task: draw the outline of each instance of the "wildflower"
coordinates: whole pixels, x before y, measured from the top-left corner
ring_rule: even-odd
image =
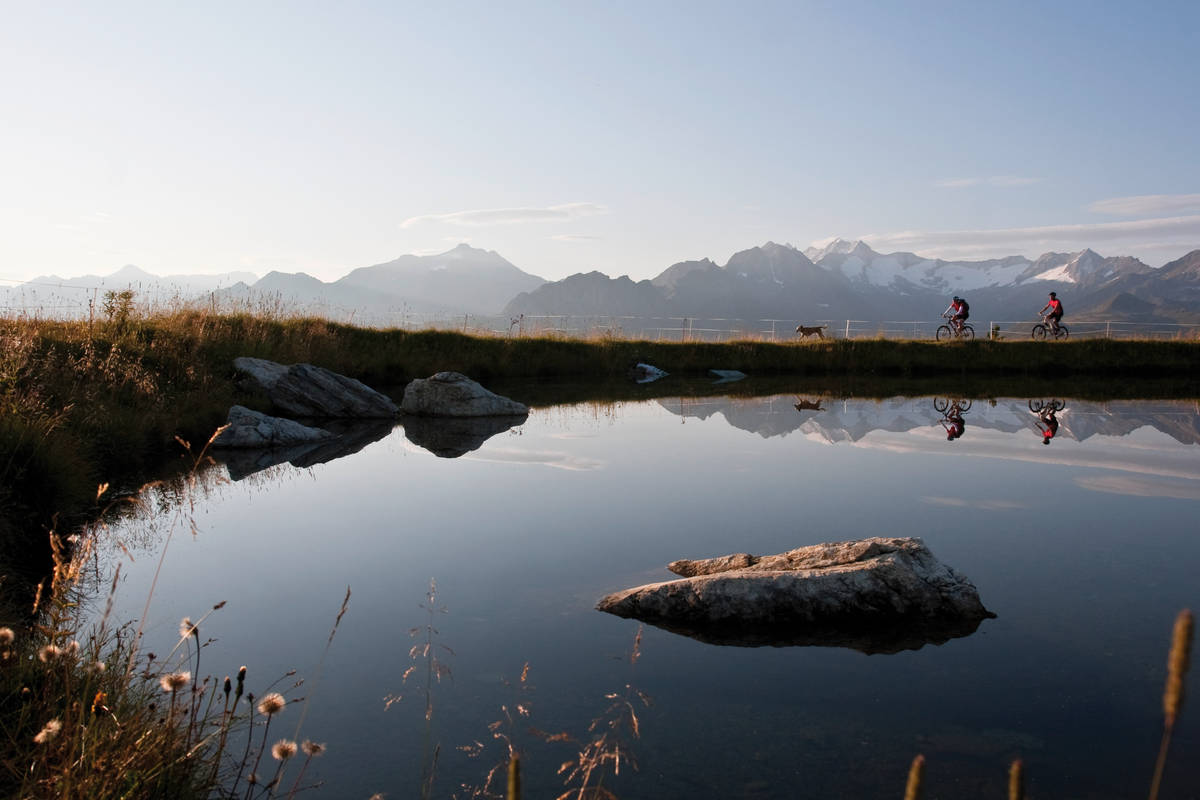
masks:
[[[186,617],[181,620],[179,630],[180,638],[186,638],[193,635],[199,637],[198,627],[188,618]]]
[[[160,678],[160,685],[165,692],[175,692],[183,688],[189,683],[191,676],[191,672],[183,671],[185,672],[171,673],[164,675]]]
[[[106,671],[106,664],[101,661],[94,661],[87,665],[86,670],[89,674],[97,675]]]
[[[301,745],[301,749],[305,755],[311,758],[322,755],[326,749],[326,745],[323,743],[317,743],[305,739]]]
[[[271,716],[279,712],[286,705],[286,701],[282,695],[278,693],[272,692],[262,698],[257,707],[259,712],[267,716]]]
[[[0,630],[0,646],[8,646],[14,641],[15,635],[12,629],[7,627],[2,627]]]
[[[34,742],[38,744],[43,744],[53,739],[60,731],[62,727],[61,721],[57,719],[53,719],[46,723],[42,729],[34,738]]]
[[[276,760],[285,761],[294,756],[297,750],[297,746],[295,742],[290,740],[282,739],[274,744],[272,748],[272,755]]]
[[[107,698],[106,692],[98,691],[95,696],[91,708],[91,712],[93,716],[99,715],[103,711],[108,711],[104,704]]]
[[[48,663],[64,655],[64,650],[52,644],[43,646],[39,651],[38,656],[39,660],[44,663]]]

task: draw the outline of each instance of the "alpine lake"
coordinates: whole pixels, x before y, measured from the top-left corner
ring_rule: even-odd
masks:
[[[1010,762],[1023,759],[1029,797],[1109,798],[1145,796],[1160,746],[1167,653],[1176,613],[1200,606],[1200,404],[1192,400],[1110,401],[1016,397],[847,399],[802,393],[724,396],[717,387],[699,396],[535,406],[524,422],[454,428],[411,418],[346,431],[338,450],[281,454],[217,452],[186,492],[175,484],[150,491],[145,511],[123,516],[102,532],[94,614],[103,613],[109,580],[121,564],[112,617],[144,625],[143,650],[193,669],[195,654],[178,643],[181,618],[200,620],[200,673],[219,681],[246,665],[248,692],[283,691],[292,702],[275,720],[271,733],[328,744],[305,774],[306,796],[346,798],[503,795],[503,773],[488,787],[489,771],[506,761],[509,743],[521,754],[523,797],[555,798],[580,784],[567,782],[585,744],[606,731],[621,749],[589,778],[619,798],[899,798],[913,756],[924,754],[926,798],[1004,798]],[[745,552],[763,556],[813,544],[873,537],[920,537],[938,559],[969,579],[994,617],[967,635],[896,652],[870,652],[835,646],[719,646],[595,610],[598,599],[613,591],[672,578],[667,562]],[[1200,713],[1193,691],[1174,730],[1161,797],[1200,797]],[[1041,424],[1049,407],[1056,408],[1057,433],[1047,441]],[[956,437],[946,422],[956,407],[964,428]]]

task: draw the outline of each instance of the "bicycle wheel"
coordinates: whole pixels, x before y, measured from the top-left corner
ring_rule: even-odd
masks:
[[[937,341],[944,341],[953,337],[953,332],[948,325],[942,325],[937,328],[936,335]]]
[[[971,408],[973,401],[969,399],[966,399],[955,402],[959,409],[960,413],[964,413],[968,412]]]
[[[960,336],[965,340],[973,340],[975,335],[974,328],[968,324],[963,326]]]
[[[1039,323],[1032,327],[1032,338],[1037,341],[1045,340],[1047,333],[1045,325]]]
[[[1040,412],[1044,406],[1043,400],[1036,400],[1030,399],[1028,402],[1029,410],[1034,413]]]
[[[948,398],[934,398],[933,403],[934,409],[940,413],[944,413],[950,405],[950,402]]]
[[[1059,324],[1058,329],[1055,333],[1054,338],[1066,340],[1068,338],[1069,332],[1067,327]]]

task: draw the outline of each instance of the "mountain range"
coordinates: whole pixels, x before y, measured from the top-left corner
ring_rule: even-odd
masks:
[[[992,319],[1030,319],[1045,303],[1049,291],[1058,292],[1071,316],[1097,315],[1110,320],[1149,322],[1200,322],[1200,249],[1157,269],[1129,256],[1105,257],[1089,249],[1074,253],[1047,253],[1034,260],[1020,256],[978,261],[951,261],[924,258],[912,253],[879,254],[862,241],[850,242],[838,239],[823,247],[804,250],[771,242],[734,254],[723,267],[709,260],[677,262],[654,279],[634,283],[627,278],[613,279],[596,272],[570,276],[514,298],[504,309],[510,315],[573,314],[758,319],[832,320],[850,318],[866,320],[924,319],[937,316],[955,294],[968,298],[973,313]]]
[[[674,263],[653,279],[638,281],[594,271],[551,282],[523,271],[498,254],[463,244],[439,255],[405,255],[387,262],[356,269],[328,283],[303,273],[271,272],[259,279],[248,273],[157,277],[130,265],[109,276],[92,275],[68,280],[48,275],[2,291],[0,303],[10,308],[83,311],[103,290],[133,288],[141,301],[198,300],[215,303],[270,304],[298,312],[394,324],[406,315],[474,315],[507,317],[549,315],[820,321],[843,319],[876,320],[935,319],[954,294],[968,298],[975,319],[1031,319],[1053,290],[1063,299],[1069,319],[1085,317],[1134,322],[1200,322],[1200,249],[1156,269],[1131,256],[1103,257],[1089,248],[1075,253],[1046,253],[1032,260],[1023,256],[974,261],[931,259],[904,252],[882,254],[862,242],[836,239],[824,246],[805,249],[770,242],[735,253],[723,266],[707,259]]]

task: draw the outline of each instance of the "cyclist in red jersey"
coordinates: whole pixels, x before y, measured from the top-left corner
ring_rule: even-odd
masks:
[[[1048,302],[1038,314],[1042,314],[1049,310],[1051,311],[1047,318],[1050,322],[1054,332],[1058,332],[1058,324],[1063,315],[1063,307],[1061,302],[1057,297],[1055,292],[1051,291],[1049,294],[1049,298]]]
[[[942,316],[948,318],[957,331],[961,332],[963,324],[969,316],[969,305],[966,300],[955,295],[949,307],[944,311]]]

